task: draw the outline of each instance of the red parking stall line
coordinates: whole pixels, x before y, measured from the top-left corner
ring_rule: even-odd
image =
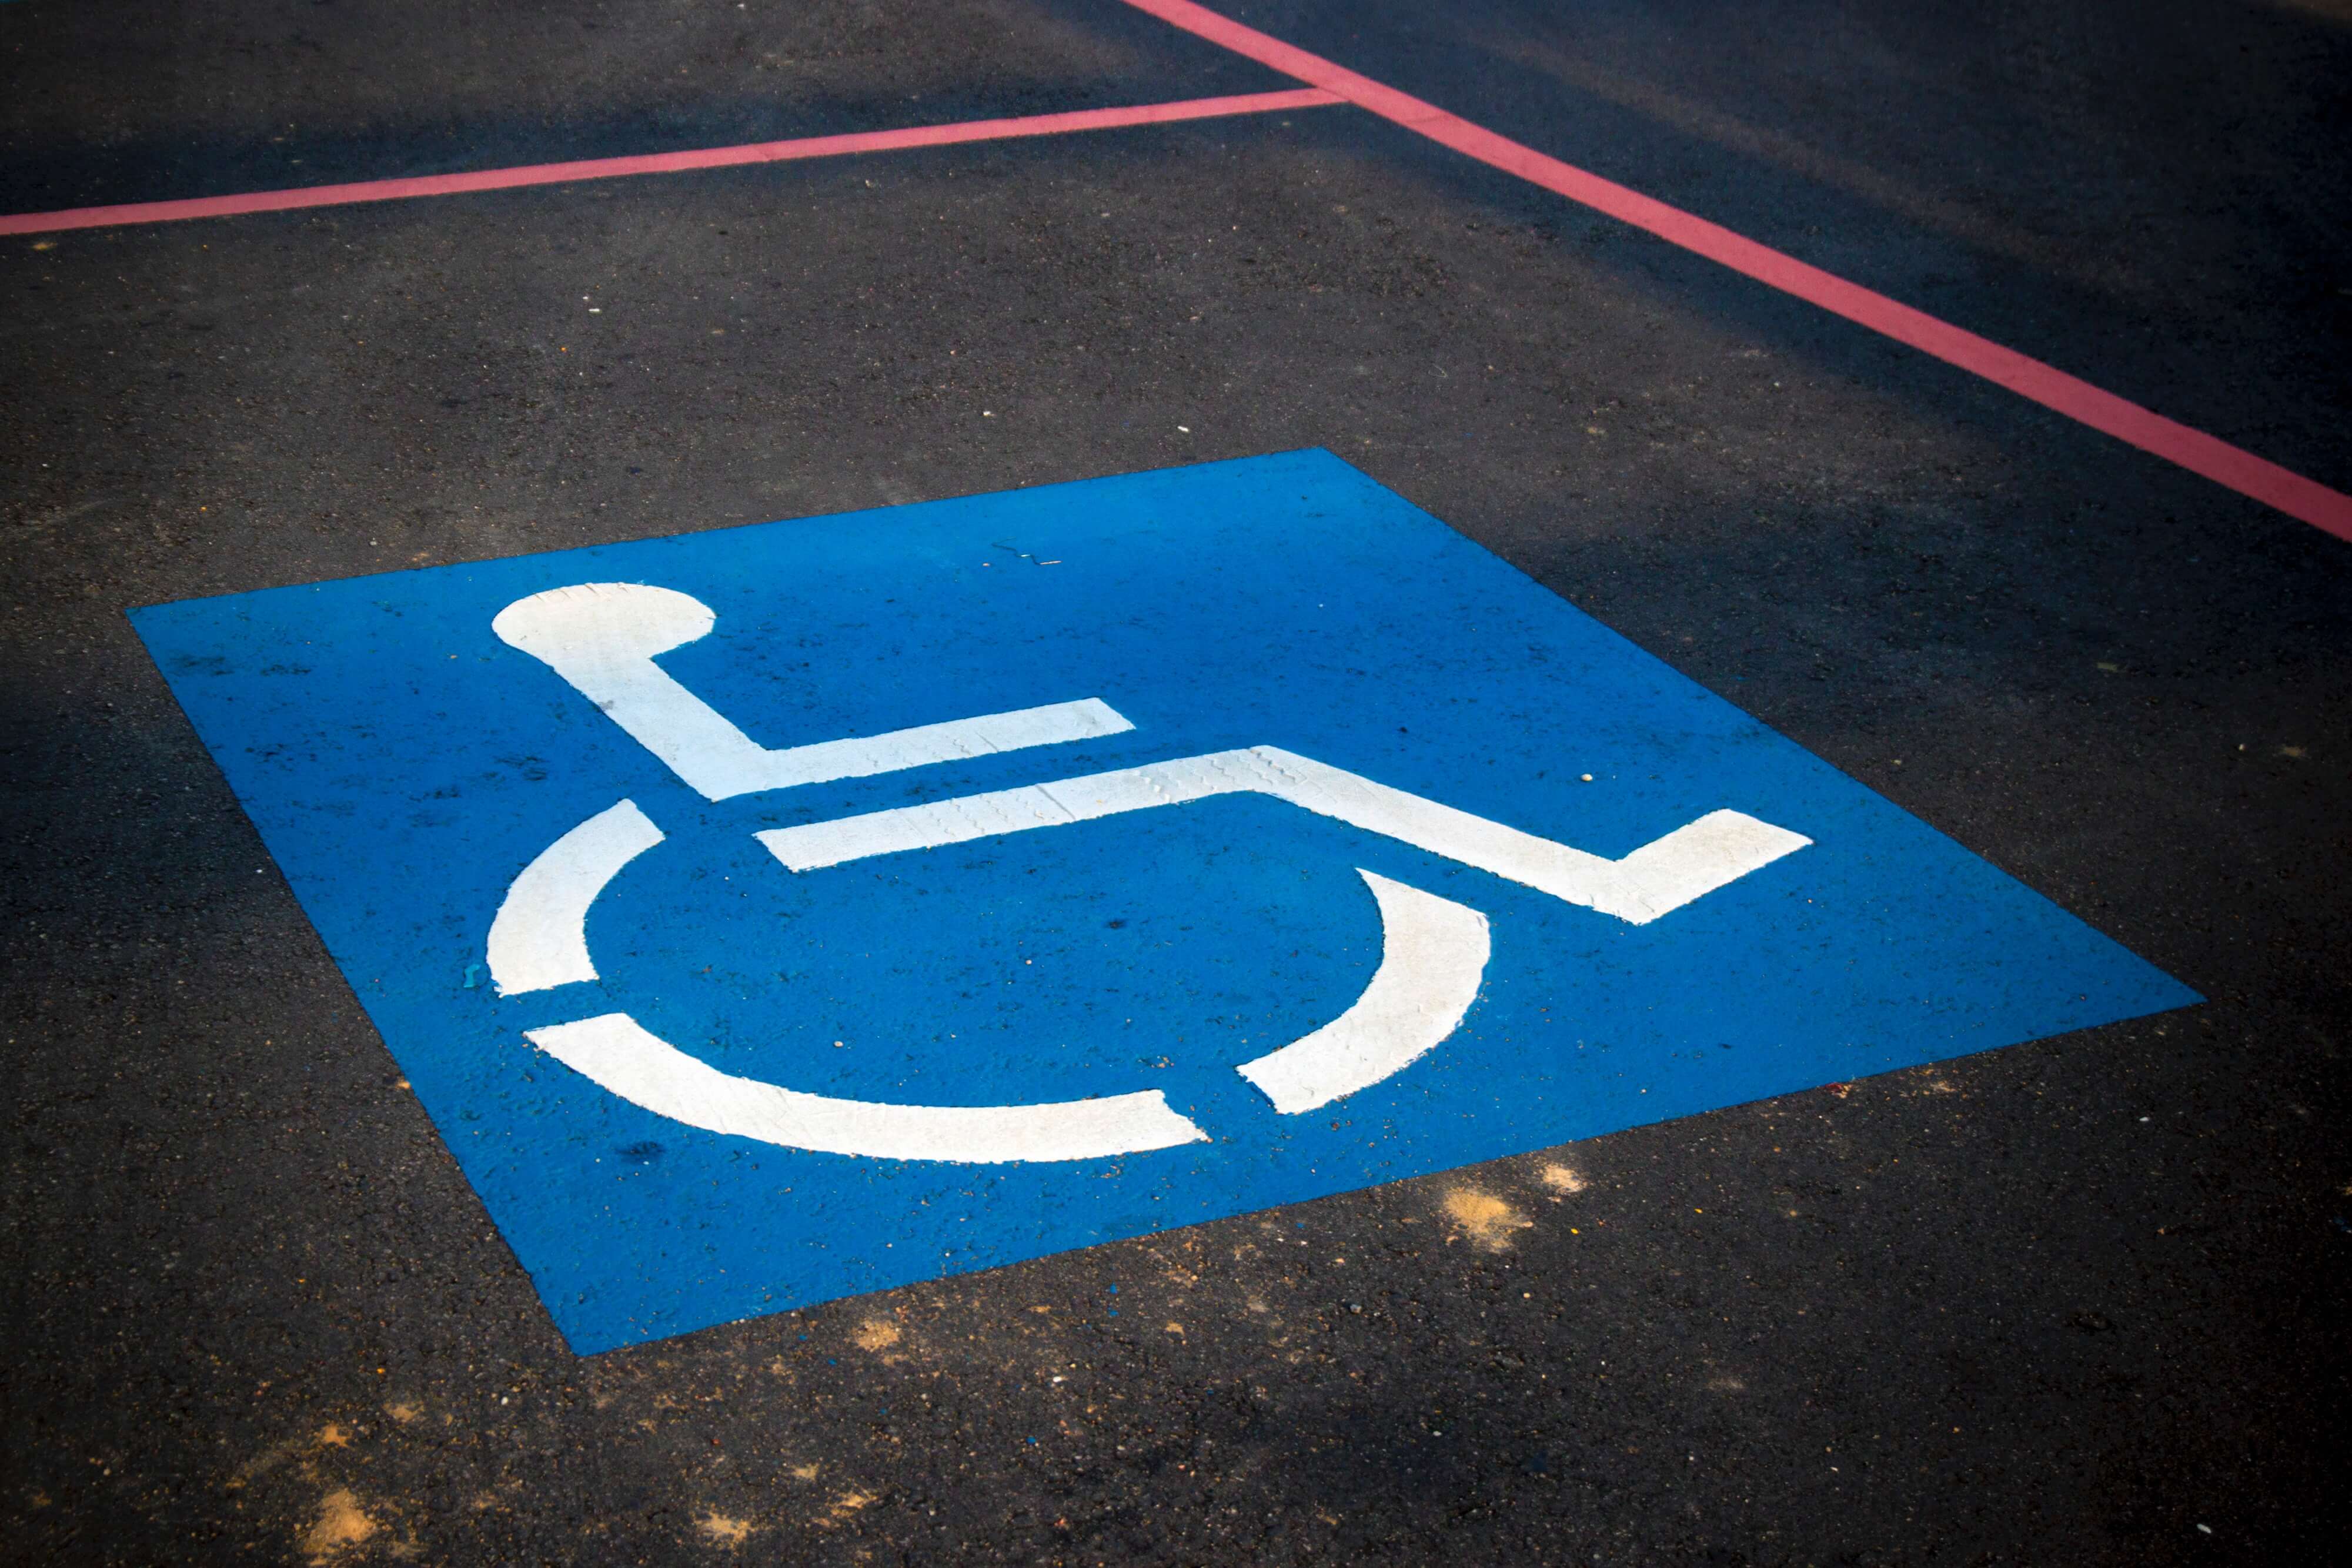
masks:
[[[497,190],[1119,128],[1329,106],[1344,101],[1339,95],[1312,88],[694,150],[464,172],[0,216],[0,236],[205,218]]]
[[[1124,0],[1165,22],[1317,87],[1450,148],[1598,211],[2012,391],[2017,394],[2346,540],[2352,540],[2352,497],[2117,396],[2055,368],[1653,198],[1526,147],[1422,100],[1185,0]]]

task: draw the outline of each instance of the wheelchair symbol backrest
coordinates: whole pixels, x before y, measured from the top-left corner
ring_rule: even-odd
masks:
[[[1731,810],[1716,810],[1611,861],[1264,744],[761,832],[753,835],[793,873],[1252,791],[1639,925],[1654,920],[1811,842],[1807,838]],[[642,583],[588,583],[539,592],[506,607],[491,623],[500,640],[539,659],[709,800],[1125,733],[1136,727],[1096,696],[784,748],[764,748],[657,666],[655,657],[709,634],[716,617],[691,595]],[[982,1163],[1092,1159],[1203,1142],[1209,1135],[1152,1091],[1091,1099],[983,1107],[889,1103],[817,1095],[719,1071],[645,1030],[626,1012],[611,1012],[525,1031],[534,1045],[615,1095],[680,1124],[787,1146],[853,1155]],[[1382,956],[1360,996],[1330,1023],[1235,1069],[1285,1115],[1309,1112],[1392,1076],[1446,1040],[1475,1002],[1491,952],[1486,915],[1468,906],[1357,867],[1379,914]],[[536,992],[598,977],[584,935],[589,907],[623,867],[665,837],[632,800],[623,800],[566,831],[516,875],[488,930],[486,962],[500,996]]]

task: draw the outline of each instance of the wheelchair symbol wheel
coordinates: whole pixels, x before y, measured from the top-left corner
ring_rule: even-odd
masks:
[[[1272,747],[1261,745],[761,832],[753,835],[793,873],[1241,793],[1263,794],[1640,925],[1811,843],[1811,840],[1733,810],[1715,810],[1614,861],[1568,847]],[[659,668],[655,656],[708,634],[716,617],[688,594],[646,584],[600,583],[554,589],[514,602],[492,621],[496,635],[549,666],[698,792],[712,800],[1128,732],[1135,727],[1106,702],[1091,698],[788,748],[763,748]],[[1209,1138],[1156,1090],[1089,1099],[982,1107],[891,1103],[819,1095],[718,1071],[617,1011],[524,1031],[537,1048],[617,1097],[684,1124],[790,1147],[864,1157],[981,1163],[1082,1160],[1171,1148]],[[1475,1000],[1491,952],[1487,916],[1471,907],[1357,867],[1379,915],[1382,955],[1360,996],[1330,1023],[1235,1069],[1285,1115],[1309,1112],[1393,1076],[1447,1040]],[[486,963],[501,997],[543,991],[598,977],[585,938],[589,908],[623,868],[665,836],[634,802],[625,799],[565,831],[515,876],[488,929]]]

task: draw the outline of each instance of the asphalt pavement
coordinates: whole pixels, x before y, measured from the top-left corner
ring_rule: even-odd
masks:
[[[2346,1552],[2352,1196],[2344,955],[2352,937],[2352,544],[1344,104],[1175,124],[1,239],[5,1002],[0,1186],[0,1560],[30,1563],[2320,1563]],[[2202,1005],[1291,1207],[581,1356],[568,1347],[122,613],[161,602],[1311,448],[1327,449],[2204,996]],[[2352,488],[2352,9],[2339,0],[2021,5],[1475,2],[1448,7],[1276,4],[1229,16],[1990,338],[2338,489]],[[205,6],[0,4],[0,212],[24,213],[1276,90],[1296,83],[1109,0],[392,6],[231,0]]]

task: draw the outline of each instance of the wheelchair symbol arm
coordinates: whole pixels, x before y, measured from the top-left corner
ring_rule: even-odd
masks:
[[[972,757],[1119,734],[1134,727],[1100,699],[1089,698],[906,728],[879,735],[772,749],[761,747],[658,666],[654,656],[703,638],[716,623],[713,611],[685,593],[641,583],[585,583],[551,590],[514,601],[492,620],[492,630],[503,642],[541,661],[698,791],[713,801],[752,792],[877,774]]]
[[[1264,794],[1634,924],[1646,924],[1811,842],[1801,835],[1733,810],[1715,810],[1612,862],[1271,747],[1256,747],[767,831],[755,834],[789,870],[804,872],[871,856],[919,850],[1242,792]]]
[[[982,1107],[897,1104],[821,1096],[723,1072],[667,1043],[622,1012],[525,1031],[534,1045],[609,1091],[646,1110],[701,1129],[800,1149],[858,1156],[971,1163],[1039,1162],[1103,1158],[1208,1141],[1208,1134],[1170,1107],[1157,1090],[1089,1100]]]

